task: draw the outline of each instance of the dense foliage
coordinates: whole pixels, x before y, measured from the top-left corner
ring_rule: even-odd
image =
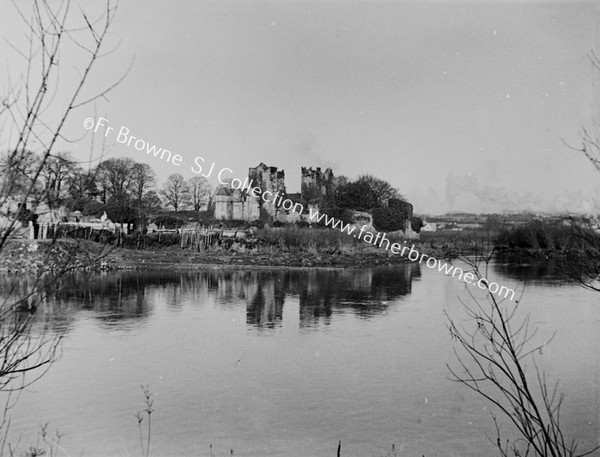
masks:
[[[371,175],[362,175],[355,181],[344,180],[341,184],[336,187],[333,200],[330,204],[331,207],[337,207],[350,210],[370,212],[377,208],[382,208],[388,206],[392,200],[404,200],[400,195],[397,189],[393,188],[388,182],[374,177]]]
[[[387,232],[401,230],[406,231],[407,223],[412,217],[412,204],[396,198],[390,198],[387,207],[377,208],[372,212],[374,226],[377,230]]]
[[[544,250],[551,249],[558,250],[571,249],[580,246],[580,240],[575,236],[571,227],[556,223],[551,223],[539,221],[533,221],[523,225],[503,230],[498,235],[495,240],[496,247],[505,247],[521,249],[540,249]]]
[[[412,217],[410,221],[412,230],[417,233],[420,233],[422,227],[425,225],[423,220],[419,217]]]
[[[177,211],[189,208],[199,212],[207,203],[212,189],[205,178],[195,177],[186,181],[179,175],[171,175],[160,192],[156,192],[156,174],[148,164],[137,162],[129,158],[113,158],[102,161],[95,167],[86,169],[80,166],[68,152],[59,152],[48,158],[43,164],[40,156],[32,152],[22,153],[17,164],[7,152],[0,156],[0,174],[3,184],[0,190],[3,197],[19,197],[31,183],[32,171],[39,167],[41,171],[38,179],[34,184],[31,197],[38,202],[45,203],[49,209],[57,209],[64,205],[71,211],[76,211],[87,217],[100,217],[104,213],[114,222],[144,224],[150,215],[159,214],[166,205]],[[20,219],[26,223],[29,219],[29,214],[22,214]]]

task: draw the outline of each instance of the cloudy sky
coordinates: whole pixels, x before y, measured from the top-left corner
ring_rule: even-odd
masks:
[[[545,211],[589,211],[600,205],[600,175],[582,155],[572,151],[563,143],[579,145],[579,128],[600,125],[597,91],[600,71],[594,71],[588,57],[600,38],[600,8],[593,2],[525,2],[283,1],[177,1],[122,0],[107,44],[118,48],[99,62],[89,93],[113,82],[135,61],[125,80],[104,100],[72,114],[67,131],[76,142],[62,146],[84,159],[90,151],[83,120],[103,115],[116,130],[123,126],[138,138],[183,156],[179,167],[116,142],[116,135],[109,135],[109,157],[130,157],[151,164],[162,181],[172,172],[191,177],[194,158],[200,156],[217,170],[228,167],[240,178],[261,161],[285,170],[288,191],[299,191],[300,166],[332,167],[335,174],[354,178],[366,172],[389,181],[414,204],[416,213],[439,213],[449,211],[491,212],[524,210]],[[0,0],[0,33],[18,46],[24,30],[9,0]],[[4,90],[7,72],[14,74],[22,63],[5,41],[0,44],[1,82]],[[60,83],[67,84],[76,72],[65,69]],[[92,1],[80,3],[85,7],[94,6]]]

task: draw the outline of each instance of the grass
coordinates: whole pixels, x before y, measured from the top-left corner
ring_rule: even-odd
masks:
[[[148,386],[142,386],[141,387],[144,396],[145,404],[145,408],[143,411],[139,411],[135,416],[138,422],[140,442],[142,453],[145,457],[148,457],[150,452],[151,432],[151,415],[154,411],[153,404],[154,400],[152,399],[153,395]],[[144,447],[144,440],[142,426],[143,419],[146,418],[147,423],[146,444]]]
[[[306,228],[265,228],[257,231],[255,235],[261,245],[278,247],[283,250],[302,250],[314,254],[321,252],[332,253],[342,251],[353,252],[369,245],[351,236],[332,229]]]
[[[320,228],[287,228],[268,228],[258,230],[255,235],[260,245],[264,247],[271,247],[281,251],[304,251],[313,254],[342,254],[351,255],[359,253],[390,253],[389,248],[386,252],[385,243],[382,248],[336,229]],[[394,243],[404,244],[405,239],[402,235],[386,234],[386,238],[390,241],[390,246]],[[378,233],[372,229],[373,234]]]
[[[421,232],[418,244],[423,252],[440,257],[455,258],[461,255],[469,255],[479,253],[483,251],[488,252],[493,248],[493,239],[497,236],[497,232],[491,232],[483,230],[464,230],[462,231],[449,231],[427,232]]]

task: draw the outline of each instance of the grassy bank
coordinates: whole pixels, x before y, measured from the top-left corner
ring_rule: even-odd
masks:
[[[495,245],[499,250],[512,251],[554,253],[561,253],[566,254],[584,251],[597,244],[599,236],[591,228],[580,225],[567,225],[560,223],[548,223],[540,221],[533,221],[522,226],[501,231],[495,239]]]
[[[114,254],[120,256],[125,264],[138,268],[154,268],[173,265],[185,268],[197,265],[241,265],[299,267],[359,267],[408,262],[407,258],[335,230],[318,228],[289,228],[267,228],[257,230],[252,237],[241,239],[223,239],[206,248],[182,247],[179,243],[179,235],[175,234],[162,235],[159,243],[156,234],[145,235],[146,240],[140,240],[137,245],[146,244],[146,249],[117,249]],[[390,242],[410,246],[414,244],[417,251],[442,259],[475,253],[477,249],[481,249],[482,237],[461,232],[448,232],[444,234],[428,234],[420,240],[407,240],[400,236],[386,235]]]
[[[418,244],[423,252],[439,258],[455,258],[462,256],[486,253],[490,252],[494,247],[494,240],[498,233],[480,230],[464,230],[462,231],[421,232]]]
[[[307,267],[365,267],[375,265],[408,262],[407,258],[336,230],[321,228],[282,227],[257,229],[250,237],[238,239],[229,238],[215,239],[207,246],[189,245],[182,246],[179,233],[165,233],[133,234],[118,237],[109,232],[93,235],[83,232],[85,239],[59,239],[54,243],[50,240],[35,241],[15,240],[0,263],[0,271],[35,271],[47,265],[68,265],[75,269],[89,268],[90,259],[103,249],[111,251],[108,256],[95,264],[92,269],[164,268],[171,265],[186,269],[198,266],[217,265]],[[491,239],[494,235],[480,231],[445,232],[423,232],[419,240],[407,240],[397,235],[385,235],[391,242],[414,247],[418,252],[441,259],[446,259],[488,251],[493,247]]]
[[[66,239],[59,239],[55,240],[10,240],[5,246],[0,257],[0,271],[25,273],[58,272],[69,270],[104,270],[118,268],[116,260],[106,256],[110,249],[107,245],[82,240]]]

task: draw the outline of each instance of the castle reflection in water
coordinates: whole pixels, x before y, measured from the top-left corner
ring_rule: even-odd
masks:
[[[78,274],[66,275],[48,282],[38,293],[28,300],[28,305],[37,306],[41,313],[36,313],[39,320],[67,332],[77,311],[89,312],[107,326],[118,326],[142,321],[153,312],[158,303],[164,303],[168,308],[176,309],[189,301],[200,306],[204,303],[213,302],[222,307],[239,306],[239,302],[246,302],[246,324],[255,328],[274,328],[282,323],[284,305],[287,300],[296,300],[299,307],[299,326],[329,325],[335,312],[350,312],[360,317],[367,318],[384,312],[390,302],[411,293],[411,282],[420,276],[419,267],[416,263],[370,269],[326,269],[306,270],[260,269],[238,270],[217,269],[181,272],[167,271],[133,271],[97,274]],[[2,296],[20,297],[33,286],[33,278],[5,275],[0,278]],[[148,298],[160,294],[160,300]]]

